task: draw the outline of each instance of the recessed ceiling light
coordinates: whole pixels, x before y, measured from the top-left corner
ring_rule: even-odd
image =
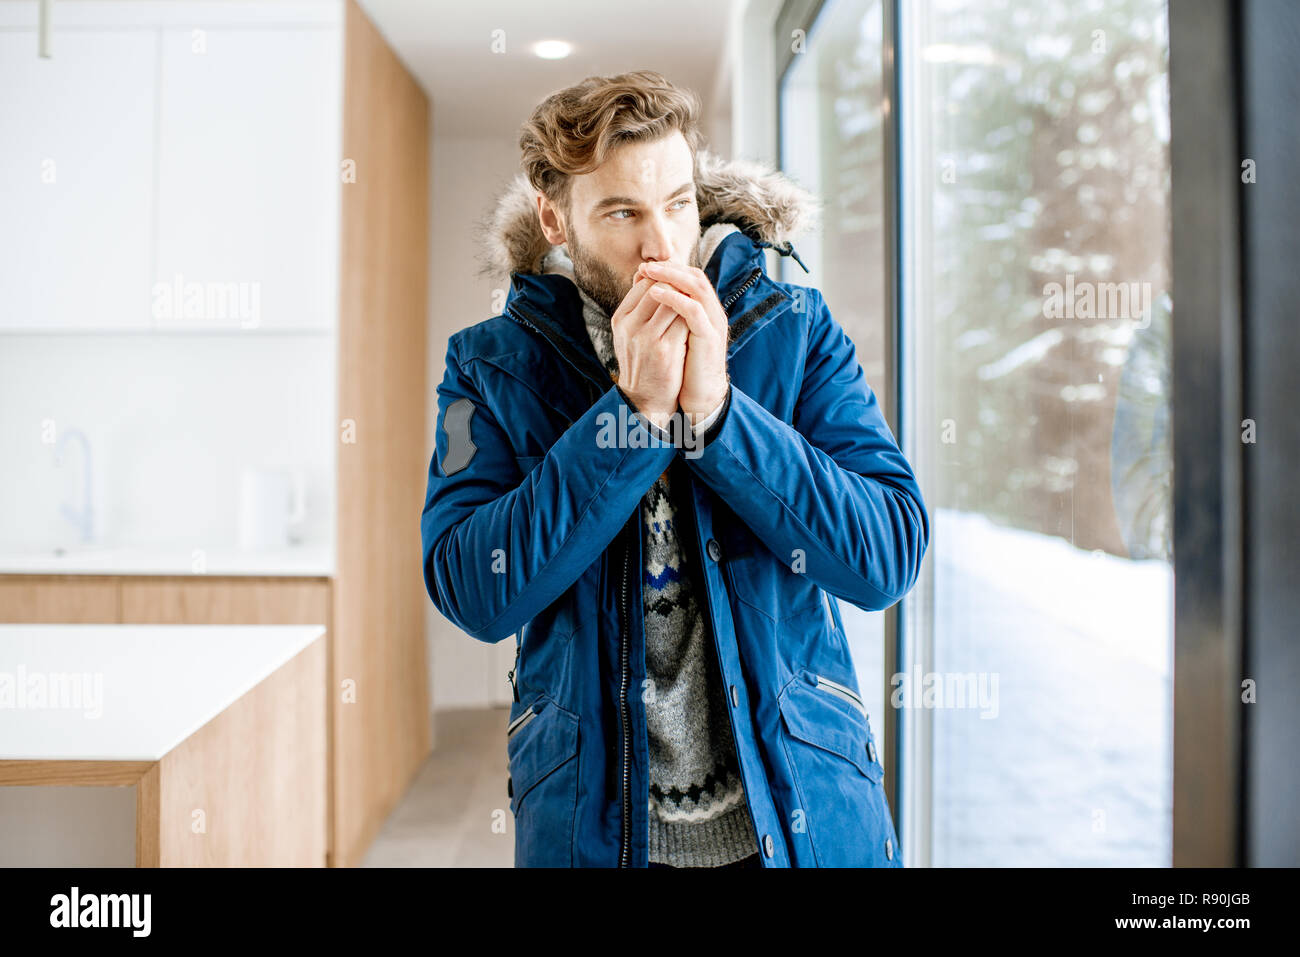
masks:
[[[566,41],[558,40],[543,40],[534,44],[532,49],[536,56],[546,59],[561,59],[569,55],[572,50],[572,45]]]

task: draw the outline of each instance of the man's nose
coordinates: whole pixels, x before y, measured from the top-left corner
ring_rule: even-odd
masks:
[[[673,254],[671,231],[670,233],[668,219],[661,214],[646,218],[646,233],[642,241],[641,258],[645,261],[669,261]]]

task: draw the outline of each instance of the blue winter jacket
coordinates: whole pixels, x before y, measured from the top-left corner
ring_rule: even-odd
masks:
[[[517,866],[648,866],[648,757],[645,715],[640,499],[671,465],[685,486],[684,540],[704,579],[699,604],[712,633],[760,859],[765,866],[902,866],[903,857],[884,788],[878,741],[862,701],[836,600],[868,610],[887,609],[913,587],[929,539],[928,517],[915,476],[893,437],[847,337],[816,289],[769,279],[761,245],[790,234],[792,185],[779,174],[719,161],[696,179],[701,212],[711,211],[711,248],[705,269],[730,317],[730,392],[725,413],[693,456],[649,433],[598,360],[583,323],[579,293],[567,276],[537,273],[545,242],[528,225],[535,216],[521,178],[508,189],[498,211],[498,262],[512,270],[503,313],[452,335],[438,395],[438,427],[421,524],[425,582],[434,605],[478,641],[518,640],[506,744]]]

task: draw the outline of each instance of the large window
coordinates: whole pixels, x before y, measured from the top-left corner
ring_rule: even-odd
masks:
[[[831,211],[810,277],[855,341],[872,386],[882,391],[888,323],[895,322],[900,345],[898,431],[923,488],[933,525],[923,579],[902,604],[901,636],[863,631],[867,661],[891,640],[900,648],[898,674],[859,674],[888,692],[902,736],[902,840],[909,865],[1170,865],[1173,581],[1171,556],[1169,127],[1166,10],[1161,0],[1018,4],[1003,0],[891,0],[882,18],[881,2],[827,0],[781,84],[781,135],[786,168],[822,193]],[[895,243],[903,277],[897,315],[885,315],[885,243]],[[894,126],[880,123],[893,77],[882,79],[883,63],[896,63],[901,94]],[[880,210],[896,197],[899,230],[886,236]],[[897,148],[899,176],[887,182],[883,151]]]

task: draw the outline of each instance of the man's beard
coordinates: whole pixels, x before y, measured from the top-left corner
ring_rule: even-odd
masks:
[[[574,230],[570,230],[565,244],[574,269],[574,278],[577,285],[611,317],[633,286],[631,276],[621,277],[604,262],[579,243]],[[687,259],[688,264],[693,263],[699,242],[698,236]]]

